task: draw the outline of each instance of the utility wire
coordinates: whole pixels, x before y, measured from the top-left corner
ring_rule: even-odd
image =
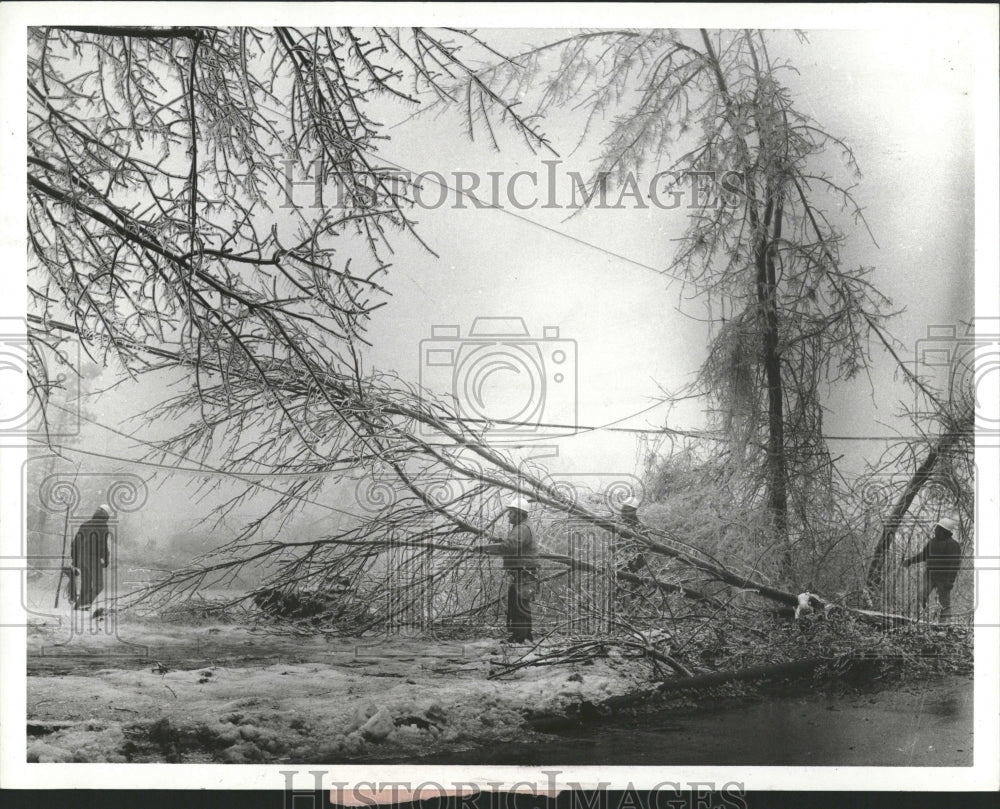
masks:
[[[120,462],[158,468],[174,472],[184,472],[203,475],[216,475],[238,479],[249,484],[283,496],[290,496],[280,489],[269,486],[252,478],[287,474],[291,477],[303,478],[329,475],[329,472],[312,472],[296,475],[289,473],[242,473],[220,469],[196,460],[198,467],[183,467],[146,460],[126,458],[64,445],[54,445],[40,438],[32,436],[31,439],[44,446],[49,446],[57,449]],[[95,421],[81,414],[77,414],[86,421],[120,436],[134,441],[157,451],[172,455],[183,460],[189,460],[184,455],[165,449],[131,434],[126,433]],[[301,495],[291,495],[294,499],[352,517],[360,517],[361,515],[312,500]],[[58,404],[49,402],[58,408],[72,412]]]
[[[434,177],[430,173],[418,172],[386,158],[383,153],[364,149],[386,166],[405,172],[418,178],[429,180],[443,189],[473,200],[477,209],[485,209],[498,211],[530,225],[606,255],[626,262],[632,265],[681,282],[697,286],[694,281],[672,273],[662,268],[653,267],[638,260],[598,245],[554,227],[549,226],[497,204],[482,200],[469,190],[454,188],[447,183]],[[441,174],[435,170],[434,174]]]

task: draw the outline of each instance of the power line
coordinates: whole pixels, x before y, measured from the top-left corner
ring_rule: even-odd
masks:
[[[497,425],[534,429],[551,429],[570,430],[571,432],[557,436],[542,436],[538,438],[525,438],[525,441],[548,440],[555,437],[568,438],[585,433],[598,431],[671,435],[683,435],[689,437],[704,437],[716,440],[725,440],[706,431],[687,431],[668,428],[631,428],[614,426],[630,419],[648,412],[669,402],[669,400],[661,400],[649,406],[606,423],[594,426],[565,424],[546,422],[519,421],[500,419],[467,418],[456,416],[439,416],[440,420],[464,424]]]
[[[204,475],[216,475],[238,479],[249,484],[283,496],[290,496],[298,501],[319,506],[338,513],[354,517],[360,517],[360,515],[298,495],[289,495],[281,490],[252,479],[261,476],[271,477],[283,474],[300,478],[324,476],[330,472],[312,472],[296,475],[292,473],[241,473],[220,469],[196,460],[200,468],[184,467],[144,460],[119,457],[80,448],[62,445],[52,445],[39,438],[32,437],[36,442],[45,446],[53,446],[57,449],[120,462],[164,469],[164,470]],[[115,434],[169,455],[173,455],[181,460],[188,460],[185,456],[95,421],[81,414],[75,414],[88,422]],[[58,404],[49,402],[58,408],[68,412],[72,412]]]
[[[485,209],[498,211],[533,226],[604,254],[657,274],[697,286],[691,279],[687,279],[669,272],[665,269],[653,267],[638,260],[593,243],[510,210],[500,205],[482,201],[469,190],[455,188],[425,172],[418,172],[386,158],[383,153],[367,150],[374,157],[388,166],[431,181],[443,189],[473,200],[477,209]],[[441,174],[435,170],[434,174]]]
[[[602,425],[590,426],[543,422],[535,423],[498,419],[498,420],[466,418],[455,416],[437,416],[443,421],[459,422],[465,424],[501,425],[508,426],[569,430],[574,431],[565,435],[547,437],[569,438],[581,433],[600,431],[671,436],[678,436],[728,442],[729,438],[716,432],[701,430],[684,430],[666,427],[658,428],[633,428],[612,426],[649,411],[669,400],[663,400],[643,409]],[[905,436],[898,435],[876,436],[823,435],[823,440],[854,441],[890,441],[903,440]]]
[[[491,425],[496,424],[507,426],[570,430],[574,432],[558,437],[563,438],[572,437],[578,434],[603,430],[618,432],[640,433],[670,435],[683,435],[687,437],[704,437],[714,440],[725,440],[706,431],[686,431],[667,428],[624,428],[614,426],[670,402],[670,399],[663,399],[644,408],[601,425],[596,426],[576,425],[539,422],[535,423],[498,419],[466,418],[446,414],[437,416],[440,420],[465,424]],[[29,315],[28,319],[48,328],[54,328],[71,333],[83,340],[83,336],[77,327],[52,320],[44,321],[34,315]],[[142,350],[167,359],[176,360],[177,354],[142,343],[134,346],[137,350]],[[129,434],[123,433],[84,417],[88,421],[124,437],[135,440],[157,449],[162,449]],[[66,412],[73,412],[54,403],[53,404]],[[278,475],[284,473],[272,473]]]

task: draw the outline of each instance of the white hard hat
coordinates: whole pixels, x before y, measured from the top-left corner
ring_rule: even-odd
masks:
[[[102,504],[97,507],[97,512],[103,512],[106,516],[110,516],[111,512],[111,507],[107,504]]]
[[[942,528],[952,534],[955,534],[959,527],[958,521],[950,517],[943,517],[937,521],[936,525]]]
[[[641,502],[639,498],[635,497],[631,497],[622,502],[622,509],[629,509],[636,510],[640,506]]]
[[[529,504],[527,499],[521,496],[516,496],[509,499],[506,506],[507,509],[515,509],[523,512],[528,515],[529,511]]]

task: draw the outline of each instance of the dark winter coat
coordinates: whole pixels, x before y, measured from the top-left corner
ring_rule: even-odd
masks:
[[[949,587],[953,585],[961,566],[961,544],[950,536],[939,537],[935,535],[924,547],[921,551],[905,560],[906,565],[926,563],[926,571],[934,579]]]
[[[76,596],[76,607],[89,607],[104,588],[104,571],[109,563],[109,541],[110,529],[107,517],[98,514],[80,526],[73,540],[71,548],[72,565],[80,574],[75,588]]]
[[[512,526],[507,536],[501,543],[501,552],[503,556],[503,568],[510,570],[515,570],[519,569],[534,570],[539,566],[537,547],[530,526],[525,521]]]

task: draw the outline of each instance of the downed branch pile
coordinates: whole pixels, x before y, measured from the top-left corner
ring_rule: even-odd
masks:
[[[700,703],[692,702],[691,691],[708,691],[720,698],[742,697],[759,688],[762,681],[781,682],[799,680],[822,681],[860,688],[902,680],[913,680],[941,674],[971,674],[974,661],[971,628],[954,625],[909,625],[890,632],[880,631],[869,623],[847,616],[837,621],[816,620],[803,625],[772,619],[750,633],[735,622],[725,622],[725,630],[700,637],[683,656],[692,669],[685,674],[675,669],[669,672],[656,665],[657,656],[650,652],[656,643],[653,639],[644,654],[651,658],[653,681],[648,686],[595,703],[583,702],[571,705],[559,712],[531,713],[526,718],[526,726],[539,732],[552,732],[588,722],[600,722],[623,711],[652,709],[665,703],[695,707]],[[566,664],[576,668],[598,654],[614,657],[613,647],[628,648],[628,644],[594,641],[537,654],[532,651],[494,671],[493,676],[516,676],[516,672],[528,666]]]

